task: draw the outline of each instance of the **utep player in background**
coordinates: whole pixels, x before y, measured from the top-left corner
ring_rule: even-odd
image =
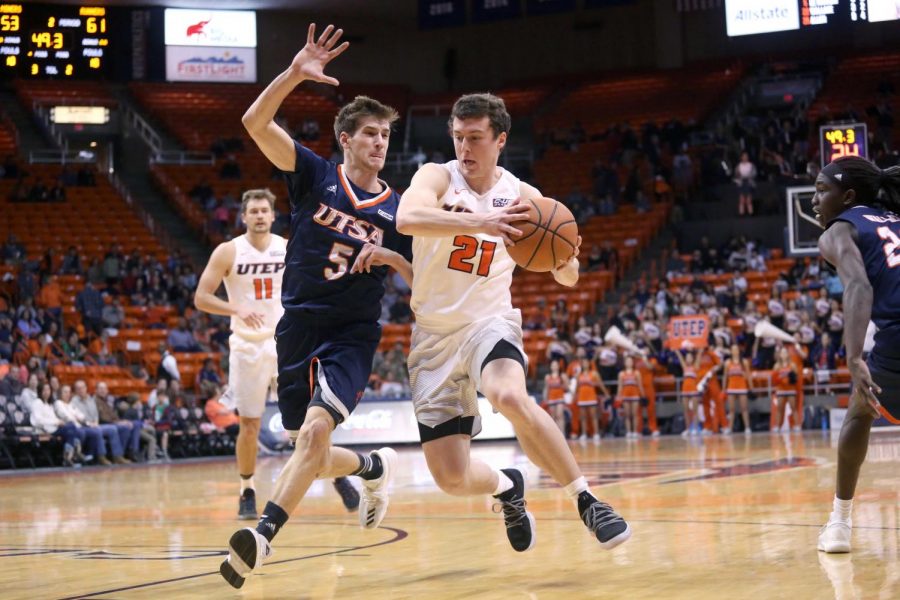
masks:
[[[245,234],[219,245],[213,252],[200,278],[195,296],[195,305],[199,309],[212,314],[230,316],[232,334],[229,339],[229,382],[222,402],[239,410],[240,426],[236,447],[237,464],[240,480],[239,519],[258,519],[253,476],[255,471],[260,424],[270,386],[276,389],[277,365],[274,335],[277,324],[283,314],[281,296],[286,240],[270,232],[274,219],[275,196],[269,189],[251,189],[242,195],[241,217],[248,230]],[[344,478],[338,478],[334,483],[349,511],[356,509],[359,502],[358,491]],[[227,300],[220,299],[214,294],[223,282],[227,293]]]
[[[895,416],[900,414],[900,215],[900,166],[883,171],[871,162],[859,157],[845,157],[828,164],[816,178],[816,191],[812,201],[819,223],[826,228],[818,243],[822,256],[836,268],[844,287],[843,302],[845,318],[844,339],[853,388],[849,407],[839,437],[836,491],[831,516],[818,537],[818,550],[826,552],[850,552],[851,508],[861,466],[866,456],[871,426],[883,408]],[[875,343],[866,363],[862,356],[865,337],[870,318],[876,325]]]
[[[505,249],[512,236],[521,235],[514,222],[524,220],[528,207],[516,199],[538,198],[541,192],[497,165],[510,128],[510,117],[501,99],[488,93],[462,96],[454,105],[449,124],[457,159],[444,164],[426,164],[418,170],[402,199],[397,217],[400,232],[414,235],[412,306],[416,319],[409,358],[412,395],[427,464],[440,489],[458,496],[491,494],[501,503],[510,543],[516,551],[527,551],[535,542],[534,517],[526,510],[524,474],[517,468],[495,469],[470,455],[470,439],[481,430],[476,391],[480,390],[492,405],[512,423],[526,456],[555,479],[575,502],[583,522],[607,549],[624,542],[631,534],[627,524],[610,507],[593,497],[564,437],[552,418],[531,399],[526,390],[526,362],[522,345],[521,312],[512,306],[510,290],[515,264]],[[562,259],[552,274],[558,282],[572,287],[578,280],[577,244],[573,254]]]
[[[269,85],[243,116],[244,125],[265,156],[287,175],[292,214],[283,281],[282,302],[285,312],[276,329],[279,406],[285,428],[297,440],[294,452],[277,479],[272,499],[267,503],[256,529],[240,529],[230,538],[228,559],[221,564],[220,573],[234,588],[243,585],[246,576],[271,554],[270,543],[316,479],[358,474],[364,480],[359,522],[367,529],[379,526],[388,505],[387,489],[396,468],[397,454],[386,447],[366,455],[331,446],[330,435],[355,407],[366,386],[381,333],[379,320],[387,266],[394,267],[411,286],[411,240],[395,231],[395,216],[400,197],[377,177],[384,164],[392,122],[398,118],[395,110],[367,97],[358,97],[340,110],[333,128],[345,155],[342,166],[328,162],[293,140],[273,119],[280,105],[297,85],[307,79],[337,86],[337,80],[324,74],[324,66],[348,47],[348,43],[337,44],[343,32],[329,25],[316,41],[314,24],[309,26],[307,42],[288,68]]]

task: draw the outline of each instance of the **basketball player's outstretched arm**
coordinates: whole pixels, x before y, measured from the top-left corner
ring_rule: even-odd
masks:
[[[827,261],[835,266],[844,288],[843,301],[845,318],[844,339],[847,355],[847,362],[854,385],[854,396],[861,393],[861,398],[866,401],[876,417],[880,416],[877,406],[881,405],[874,394],[882,391],[873,381],[868,368],[862,357],[866,331],[871,317],[873,291],[867,275],[861,253],[854,239],[856,229],[851,223],[844,221],[837,221],[820,236],[818,243],[821,254]]]
[[[261,327],[264,323],[264,315],[256,312],[251,307],[238,305],[218,298],[215,294],[234,261],[235,252],[234,245],[230,242],[226,242],[219,245],[212,254],[198,282],[194,298],[195,307],[207,313],[228,316],[237,316],[242,319],[247,326],[253,329]]]
[[[412,266],[401,254],[380,246],[370,243],[366,243],[360,252],[351,268],[350,273],[367,273],[371,272],[371,267],[386,265],[395,269],[401,276],[410,288],[412,284],[413,275]]]
[[[296,167],[296,150],[293,141],[286,131],[274,121],[277,110],[297,85],[307,80],[338,86],[338,80],[324,74],[324,66],[347,49],[349,43],[345,42],[335,47],[343,32],[339,29],[335,31],[333,25],[328,25],[318,39],[315,38],[315,23],[309,25],[307,43],[294,58],[290,66],[273,80],[243,115],[242,121],[249,134],[263,153],[275,166],[284,171],[294,171]]]
[[[397,229],[401,234],[424,237],[447,237],[465,233],[481,233],[501,237],[507,245],[513,245],[510,235],[522,235],[514,226],[515,221],[527,220],[528,207],[517,202],[512,203],[501,209],[481,214],[446,211],[439,206],[440,200],[449,188],[450,178],[446,170],[434,164],[429,163],[421,167],[413,177],[409,187],[402,196],[397,213]]]

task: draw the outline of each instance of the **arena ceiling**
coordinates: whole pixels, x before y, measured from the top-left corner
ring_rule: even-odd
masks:
[[[98,3],[108,7],[123,6],[146,7],[150,6],[179,8],[220,9],[290,10],[308,12],[319,15],[349,18],[383,18],[389,15],[393,19],[415,19],[417,11],[417,2],[413,0],[233,0],[219,1],[197,0],[104,0]],[[55,4],[85,5],[88,0],[38,0],[42,3]]]

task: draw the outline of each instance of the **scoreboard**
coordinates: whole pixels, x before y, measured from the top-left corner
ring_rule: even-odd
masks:
[[[860,156],[868,159],[867,136],[867,128],[865,123],[834,123],[820,126],[820,154],[823,167],[834,160],[844,156]]]
[[[727,35],[734,36],[768,33],[783,31],[796,31],[822,27],[836,27],[845,28],[858,22],[862,26],[871,23],[900,20],[900,1],[896,0],[725,0]]]
[[[7,76],[30,77],[71,77],[82,78],[96,76],[107,72],[111,51],[110,38],[113,27],[107,8],[102,6],[61,6],[26,4],[0,3],[0,72]]]

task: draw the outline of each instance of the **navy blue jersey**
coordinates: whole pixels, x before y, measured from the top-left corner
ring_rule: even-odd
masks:
[[[295,141],[296,157],[295,171],[286,173],[291,207],[291,234],[287,246],[282,288],[282,303],[287,314],[336,321],[377,321],[381,313],[380,302],[384,293],[383,282],[389,270],[386,266],[372,268],[372,273],[352,274],[348,273],[362,247],[367,241],[397,252],[410,260],[412,238],[396,232],[396,214],[400,196],[386,185],[380,193],[373,194],[356,187],[342,171],[342,166],[322,158]]]
[[[863,259],[867,275],[873,289],[873,297],[871,318],[880,331],[875,336],[876,347],[894,354],[900,353],[900,217],[890,212],[881,209],[858,205],[845,211],[835,219],[851,223],[857,230],[857,244]]]

